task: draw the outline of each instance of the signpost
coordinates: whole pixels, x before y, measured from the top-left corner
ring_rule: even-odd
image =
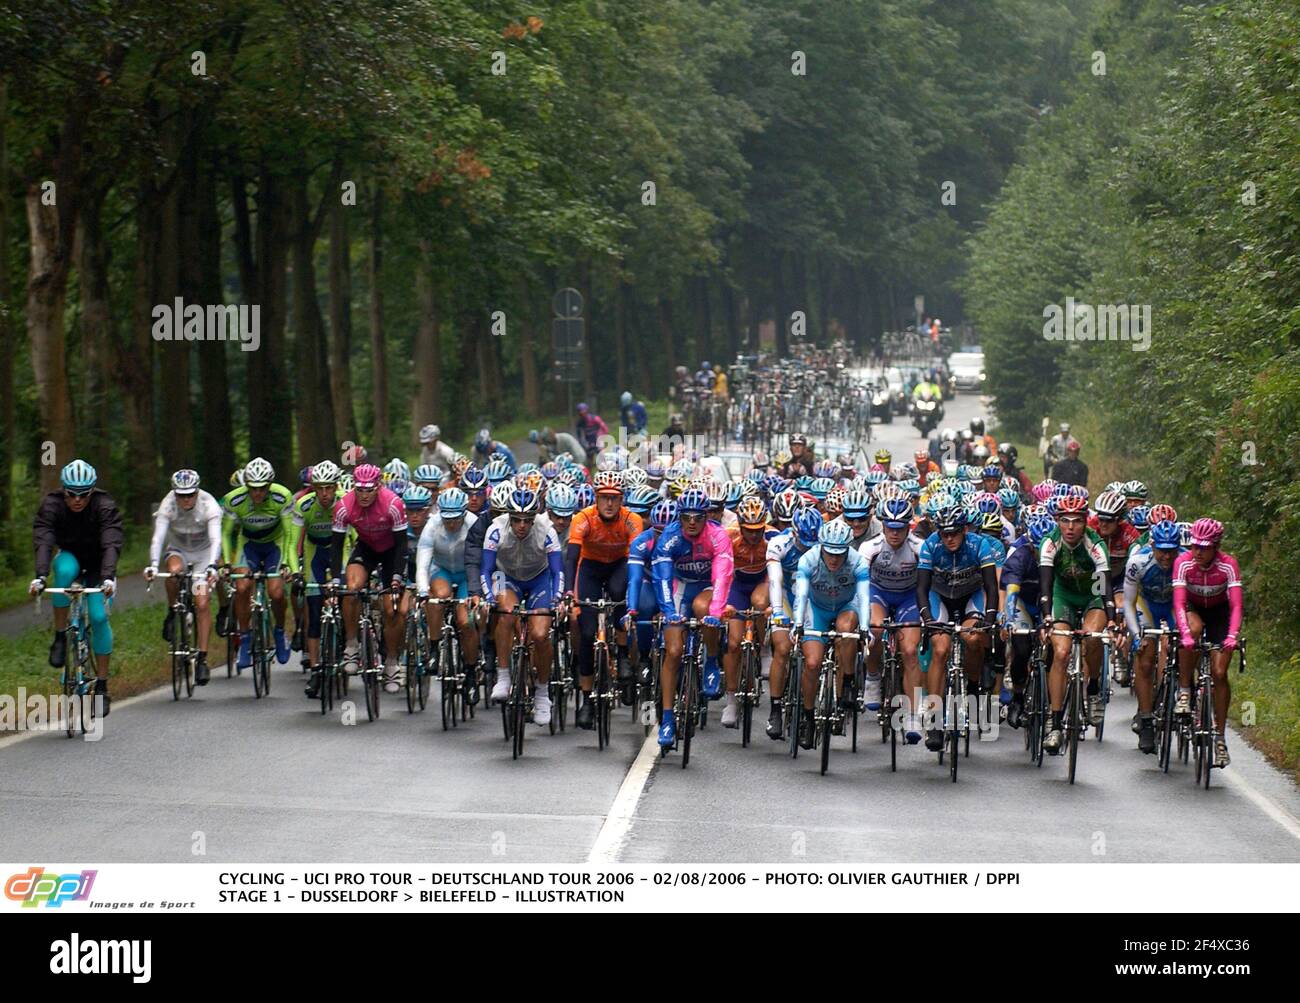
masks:
[[[573,408],[573,385],[581,380],[583,375],[584,330],[585,322],[582,316],[583,304],[582,295],[575,289],[566,286],[553,296],[552,305],[555,316],[552,322],[553,378],[564,383],[566,388],[567,412],[572,418]]]

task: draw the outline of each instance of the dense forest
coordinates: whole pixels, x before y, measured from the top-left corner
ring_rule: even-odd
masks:
[[[15,563],[26,565],[31,498],[74,453],[92,461],[133,520],[145,519],[170,470],[188,464],[218,483],[252,453],[286,471],[336,451],[345,439],[410,455],[417,426],[435,420],[454,443],[479,423],[553,414],[564,399],[551,375],[551,294],[566,285],[583,292],[588,335],[577,391],[610,404],[620,388],[661,397],[673,365],[734,357],[772,319],[783,351],[791,312],[806,311],[809,339],[843,337],[864,348],[911,318],[914,294],[943,318],[960,319],[964,244],[998,192],[1029,128],[1061,102],[1093,0],[568,0],[519,6],[487,0],[200,0],[180,5],[58,1],[0,6],[0,492]],[[201,310],[226,304],[258,307],[258,343],[161,338],[157,311],[178,301]]]

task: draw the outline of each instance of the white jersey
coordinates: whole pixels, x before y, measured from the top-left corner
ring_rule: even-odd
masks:
[[[440,440],[430,445],[423,445],[421,449],[420,464],[434,464],[446,471],[450,470],[455,458],[455,452],[444,442]]]
[[[701,476],[705,477],[724,485],[730,481],[731,477],[724,462],[721,457],[714,455],[699,456],[696,464]]]
[[[188,557],[197,558],[193,563],[205,566],[219,563],[222,541],[222,511],[220,503],[208,492],[199,489],[194,506],[187,511],[180,508],[174,491],[168,493],[157,510],[154,531],[150,548],[150,564],[157,568],[164,548],[180,550]]]
[[[467,512],[458,533],[452,534],[446,529],[441,513],[430,514],[419,538],[416,556],[416,577],[417,589],[422,595],[429,591],[430,578],[434,568],[449,572],[465,572],[465,544],[469,530],[477,521],[477,516]]]
[[[484,552],[495,552],[496,568],[517,581],[526,582],[535,578],[548,568],[550,554],[562,552],[557,536],[548,517],[544,514],[537,515],[530,533],[521,540],[514,533],[510,527],[508,514],[502,514],[491,523],[484,538]]]
[[[882,591],[897,592],[915,591],[917,583],[917,564],[923,541],[910,532],[898,549],[891,548],[883,534],[869,539],[859,547],[859,552],[869,565],[871,584]]]

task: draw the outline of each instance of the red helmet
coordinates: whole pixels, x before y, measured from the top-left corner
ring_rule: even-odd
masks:
[[[1082,515],[1086,513],[1088,508],[1088,499],[1082,496],[1074,495],[1067,495],[1058,499],[1056,505],[1056,513],[1058,517],[1069,515]]]

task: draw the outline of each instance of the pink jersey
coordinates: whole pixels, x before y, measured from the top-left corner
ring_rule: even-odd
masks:
[[[335,506],[332,532],[343,533],[351,526],[356,532],[358,540],[374,551],[385,552],[394,545],[393,533],[406,530],[407,518],[403,501],[386,486],[381,486],[372,504],[364,507],[358,501],[355,490],[347,493]]]
[[[1197,564],[1192,551],[1185,551],[1176,558],[1172,568],[1173,602],[1175,616],[1180,632],[1189,637],[1186,614],[1188,604],[1203,608],[1220,606],[1225,602],[1230,604],[1230,616],[1229,633],[1235,636],[1239,630],[1242,618],[1242,584],[1238,564],[1232,556],[1219,552],[1208,569],[1203,569]]]

